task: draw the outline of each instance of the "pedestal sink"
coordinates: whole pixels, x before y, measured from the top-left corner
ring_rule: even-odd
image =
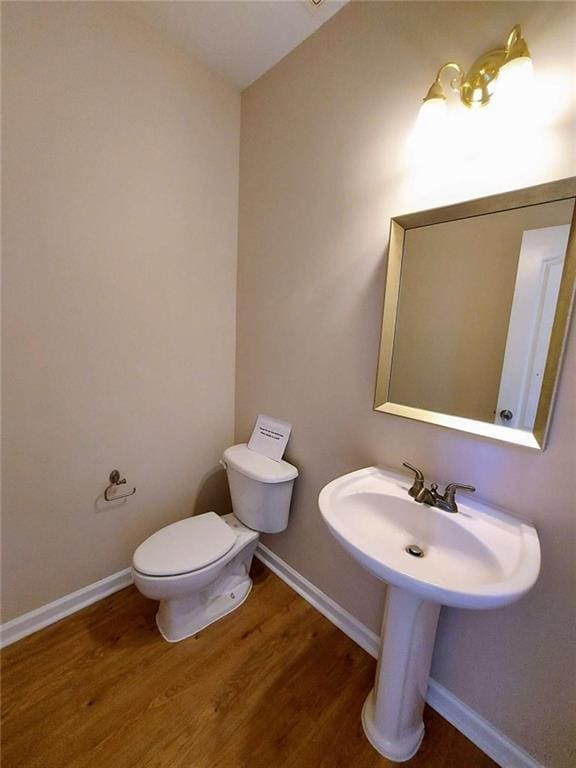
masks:
[[[540,570],[540,548],[537,533],[532,525],[500,510],[465,496],[458,497],[459,512],[452,513],[418,503],[407,494],[412,480],[387,469],[369,467],[337,478],[323,488],[319,497],[319,507],[327,526],[339,542],[358,562],[388,585],[375,685],[365,703],[362,713],[364,731],[375,749],[390,760],[401,762],[410,759],[418,750],[424,734],[422,715],[439,612],[442,605],[472,609],[486,609],[504,606],[517,600],[534,585]]]

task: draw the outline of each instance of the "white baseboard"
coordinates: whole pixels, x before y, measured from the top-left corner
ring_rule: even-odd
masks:
[[[544,768],[541,764],[454,695],[448,690],[434,680],[430,679],[426,698],[427,703],[499,765],[505,768]]]
[[[0,626],[0,647],[5,647],[103,598],[132,584],[133,580],[130,567],[112,575],[5,623]]]
[[[434,680],[430,678],[427,696],[427,703],[493,760],[503,768],[543,768],[543,766],[463,702]],[[300,595],[374,658],[377,658],[380,641],[378,636],[300,574],[263,544],[259,543],[255,555],[261,561]]]

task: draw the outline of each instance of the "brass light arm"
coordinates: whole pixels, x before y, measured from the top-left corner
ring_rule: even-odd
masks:
[[[526,41],[523,37],[520,25],[516,24],[512,29],[508,37],[506,45],[506,62],[519,58],[525,58],[530,59],[531,57]]]
[[[464,73],[461,67],[455,62],[447,62],[440,68],[435,80],[439,81],[444,73],[450,69],[456,70],[456,75],[450,82],[450,89],[459,94],[464,77]]]
[[[520,24],[516,24],[512,29],[509,35],[507,40],[506,47],[507,52],[509,52],[515,42],[517,42],[522,36]]]
[[[460,66],[455,62],[447,62],[441,66],[432,85],[428,91],[423,101],[425,102],[430,100],[437,99],[445,100],[444,92],[441,81],[444,72],[450,69],[456,69],[457,75],[450,82],[450,86],[453,91],[459,93],[464,76],[464,73]]]

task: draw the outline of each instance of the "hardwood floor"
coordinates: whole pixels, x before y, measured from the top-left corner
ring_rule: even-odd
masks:
[[[254,561],[254,589],[244,606],[194,637],[174,645],[164,642],[154,624],[156,606],[130,587],[5,649],[2,655],[2,768],[382,768],[393,765],[378,755],[363,736],[359,713],[374,676],[376,662],[260,563]],[[425,712],[427,733],[419,755],[403,765],[410,768],[494,768],[495,764],[431,709]]]

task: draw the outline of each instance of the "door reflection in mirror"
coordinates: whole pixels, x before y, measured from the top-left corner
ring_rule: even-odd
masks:
[[[523,234],[509,324],[499,391],[495,422],[526,430],[532,430],[535,420],[558,297],[569,233],[569,224],[526,230]],[[507,411],[512,414],[506,419]]]

